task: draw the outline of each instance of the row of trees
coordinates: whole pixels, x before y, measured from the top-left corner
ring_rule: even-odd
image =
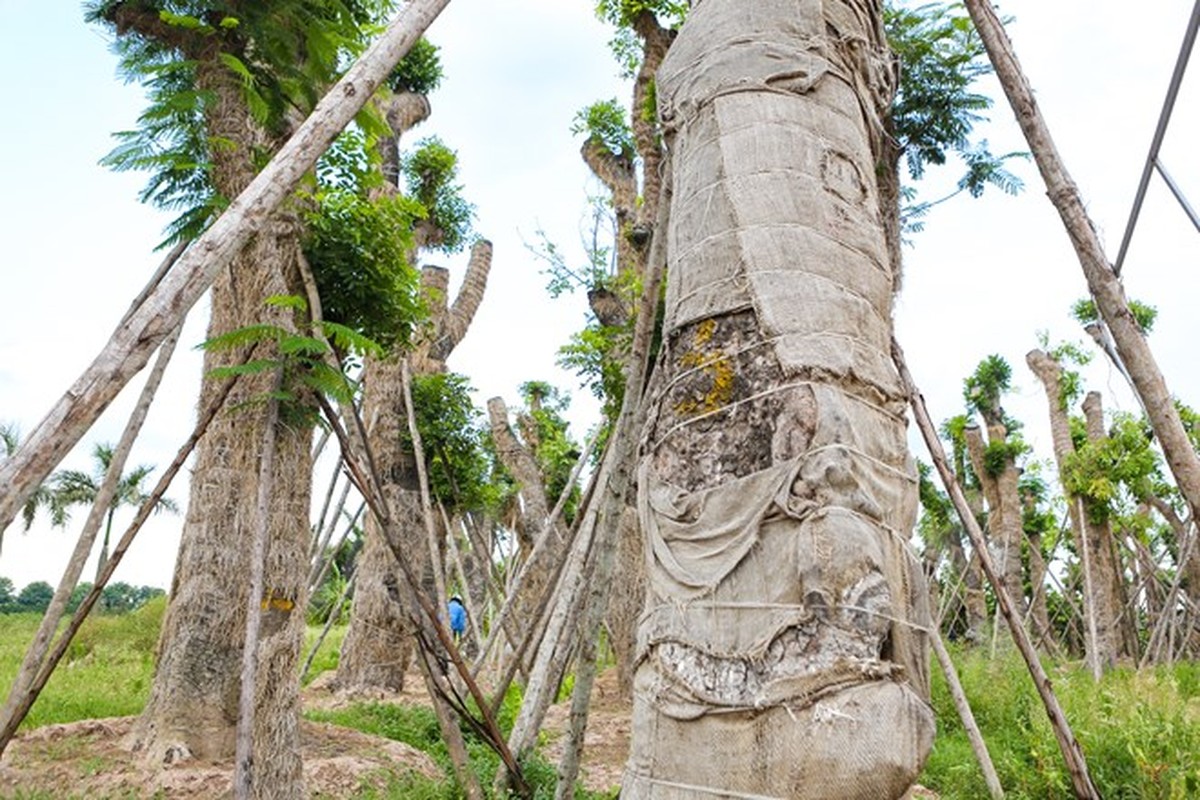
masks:
[[[11,579],[0,576],[0,614],[33,613],[45,613],[54,595],[54,589],[45,581],[30,582],[17,593]],[[166,593],[159,587],[143,586],[135,587],[122,581],[103,587],[99,609],[106,613],[120,614],[136,610],[153,598],[162,596]],[[81,583],[72,593],[67,605],[68,611],[75,612],[92,588],[92,583]]]

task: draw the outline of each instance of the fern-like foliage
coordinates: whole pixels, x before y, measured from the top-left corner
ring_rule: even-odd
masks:
[[[252,396],[241,406],[255,406],[272,400],[279,401],[284,418],[306,425],[320,423],[319,408],[310,401],[313,393],[325,396],[339,403],[351,403],[358,388],[337,365],[345,358],[382,352],[382,345],[348,328],[330,322],[320,325],[322,335],[329,330],[334,334],[335,344],[331,345],[323,336],[289,329],[272,323],[260,323],[236,329],[202,342],[201,348],[214,351],[246,350],[261,345],[262,356],[209,370],[208,378],[222,380],[281,372],[280,388],[264,391]],[[263,305],[276,308],[288,308],[297,312],[296,319],[303,319],[308,304],[299,296],[276,296],[267,299]]]
[[[228,202],[214,181],[213,157],[223,149],[243,150],[261,166],[271,153],[256,152],[257,142],[230,140],[211,124],[216,111],[214,93],[202,89],[201,72],[226,75],[241,87],[245,108],[269,138],[277,141],[296,112],[308,112],[351,55],[364,48],[367,37],[395,5],[394,0],[276,0],[270,3],[244,3],[233,0],[95,0],[85,5],[85,18],[115,34],[113,47],[119,59],[119,73],[127,80],[145,85],[149,104],[134,129],[116,133],[117,145],[101,162],[114,169],[145,171],[151,176],[139,199],[178,214],[168,226],[165,245],[195,237]]]

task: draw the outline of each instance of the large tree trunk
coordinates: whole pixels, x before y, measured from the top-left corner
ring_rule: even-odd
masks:
[[[674,162],[666,318],[639,480],[639,510],[649,558],[648,604],[639,630],[632,743],[622,797],[679,798],[712,795],[829,798],[896,798],[914,782],[932,742],[927,656],[928,594],[908,541],[916,510],[916,478],[905,442],[904,395],[890,357],[892,274],[875,180],[883,116],[894,86],[877,1],[819,3],[814,0],[707,0],[694,8],[659,71],[657,97]]]
[[[1007,432],[1002,424],[992,422],[987,429],[988,442],[984,442],[982,431],[976,425],[969,425],[965,431],[966,442],[974,470],[979,480],[988,508],[987,530],[994,560],[1000,570],[1007,591],[1014,602],[1020,603],[1024,597],[1022,574],[1022,544],[1023,538],[1021,506],[1018,489],[1019,476],[1014,460],[1011,456],[1005,458],[1002,471],[995,476],[988,471],[985,450],[990,445],[1002,446],[1006,444]]]
[[[271,375],[245,376],[229,397],[230,410],[213,422],[197,450],[188,508],[169,604],[158,646],[159,661],[150,697],[135,734],[136,745],[152,762],[169,763],[189,756],[204,759],[231,756],[238,713],[239,673],[242,657],[256,493],[266,411],[252,400],[272,388]],[[311,427],[295,423],[276,428],[263,597],[254,722],[255,794],[261,797],[303,797],[298,731],[300,709],[296,668],[304,631],[311,475]],[[213,284],[209,338],[261,321],[294,330],[293,312],[264,306],[267,296],[304,293],[298,271],[299,243],[294,220],[278,219],[272,228],[257,235]],[[237,148],[214,150],[216,184],[226,196],[235,196],[255,176],[251,158],[257,147],[272,147],[243,104],[240,87],[222,66],[205,64],[200,71],[200,85],[218,98],[209,121],[209,134],[237,144]],[[241,354],[229,351],[207,351],[203,371],[237,362]],[[220,389],[220,382],[206,377],[201,388],[201,407]]]
[[[416,459],[411,446],[404,443],[407,417],[402,386],[402,358],[409,358],[413,371],[421,375],[446,372],[445,360],[467,331],[484,294],[491,263],[492,245],[483,239],[474,246],[465,278],[452,308],[447,308],[448,271],[434,266],[422,269],[423,294],[430,310],[429,335],[418,343],[411,354],[397,353],[366,362],[364,416],[368,424],[368,434],[387,496],[403,538],[399,545],[408,555],[429,598],[437,597],[434,564],[443,562],[432,553],[423,520]],[[336,681],[337,689],[353,693],[400,692],[415,649],[411,625],[400,604],[401,575],[378,521],[369,517],[364,532],[364,547],[357,570],[359,578],[353,601],[347,633],[343,642]]]
[[[411,622],[402,604],[402,573],[385,538],[386,532],[374,514],[368,515],[364,529],[364,544],[357,565],[358,584],[354,594],[347,632],[341,647],[335,687],[346,692],[402,691],[411,655]],[[403,445],[402,435],[406,420],[401,378],[401,353],[368,360],[365,367],[363,415],[368,425],[368,437],[386,498],[405,534],[400,545],[408,555],[411,564],[423,574],[430,559],[423,532],[416,461],[411,449]]]

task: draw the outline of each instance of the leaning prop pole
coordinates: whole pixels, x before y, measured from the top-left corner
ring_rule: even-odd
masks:
[[[994,800],[1003,800],[1005,795],[989,753],[954,665],[943,641],[939,630],[935,627],[931,632],[930,641],[958,714],[986,783],[990,797]]]
[[[125,464],[139,434],[175,349],[180,333],[178,327],[164,343],[117,445],[73,552],[49,606],[27,651],[0,716],[0,727],[5,727],[32,683],[44,661],[54,635],[65,612],[71,595],[76,587],[103,520],[113,504]]]
[[[597,653],[599,634],[608,605],[619,533],[619,520],[627,500],[627,494],[635,483],[634,473],[637,460],[638,434],[644,424],[646,409],[645,396],[658,303],[666,266],[672,183],[669,156],[662,165],[663,177],[639,310],[632,345],[627,362],[625,394],[613,434],[613,468],[595,501],[600,504],[601,532],[597,539],[597,562],[585,602],[567,737],[559,764],[555,800],[568,800],[573,797],[583,749],[592,693],[597,672]]]
[[[70,645],[73,638],[94,606],[100,599],[102,592],[138,533],[165,493],[213,419],[222,407],[238,379],[235,375],[218,393],[200,415],[191,435],[180,448],[175,458],[165,471],[118,542],[103,570],[65,628],[59,636],[52,651],[44,658],[34,679],[0,727],[0,757],[2,755]]]
[[[1100,800],[1100,796],[1090,777],[1083,752],[1070,727],[1032,642],[993,562],[979,524],[970,509],[949,465],[934,425],[928,413],[923,397],[915,385],[899,343],[892,338],[892,355],[911,406],[914,416],[935,466],[975,549],[985,574],[993,589],[999,610],[1009,627],[1014,640],[1027,666],[1045,708],[1071,778],[1076,797],[1080,800]]]
[[[1200,512],[1200,458],[1192,447],[1159,367],[1140,328],[1129,309],[1119,277],[1106,257],[1092,220],[1088,216],[1079,192],[1064,165],[1008,37],[990,2],[983,0],[964,0],[1046,185],[1048,195],[1061,217],[1076,253],[1100,316],[1112,335],[1116,348],[1161,445],[1168,465],[1195,519]]]
[[[170,332],[176,328],[193,305],[211,285],[219,270],[263,227],[321,155],[374,93],[450,0],[410,0],[383,33],[316,106],[312,114],[249,185],[180,258],[163,280],[127,318],[122,321],[92,363],[54,406],[13,456],[0,464],[0,530],[7,527],[35,489],[75,445],[125,385],[139,372]]]

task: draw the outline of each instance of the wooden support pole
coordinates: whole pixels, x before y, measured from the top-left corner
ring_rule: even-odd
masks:
[[[1083,751],[1072,731],[1027,633],[987,549],[983,534],[954,476],[922,397],[913,380],[899,343],[892,338],[892,355],[932,461],[978,555],[985,574],[992,586],[1000,613],[1008,624],[1010,631],[1032,677],[1056,737],[1078,800],[1100,800],[1100,796],[1090,777]]]

